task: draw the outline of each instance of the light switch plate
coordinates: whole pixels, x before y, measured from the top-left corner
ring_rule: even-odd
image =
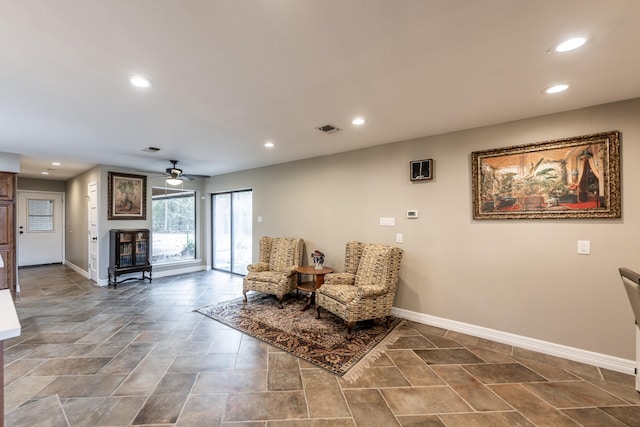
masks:
[[[380,217],[379,221],[379,225],[382,226],[395,226],[395,218],[393,217]]]
[[[584,240],[579,240],[577,243],[577,253],[580,254],[589,255],[590,253],[590,241]]]

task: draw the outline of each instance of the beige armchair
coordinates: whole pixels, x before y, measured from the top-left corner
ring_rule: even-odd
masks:
[[[243,281],[243,289],[244,301],[247,302],[247,291],[251,290],[274,295],[278,298],[279,304],[278,308],[283,308],[282,302],[285,295],[291,292],[296,288],[297,280],[296,268],[301,264],[304,245],[304,240],[300,238],[273,238],[264,236],[260,240],[259,262],[247,266],[248,272]]]
[[[348,339],[352,338],[352,331],[357,321],[382,318],[386,318],[388,328],[390,324],[390,316],[399,277],[400,264],[403,253],[402,249],[390,246],[377,244],[367,244],[353,241],[346,244],[345,259],[345,273],[326,274],[324,283],[316,292],[317,317],[320,318],[320,311],[321,307],[343,319],[346,325]]]

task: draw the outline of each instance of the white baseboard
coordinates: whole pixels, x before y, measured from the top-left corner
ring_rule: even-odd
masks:
[[[634,375],[636,362],[634,361],[562,345],[491,329],[461,322],[415,312],[394,307],[391,312],[395,316],[428,325],[466,334],[525,349],[549,355],[563,358],[630,375]]]
[[[84,270],[83,269],[68,261],[65,261],[64,264],[79,274],[86,278],[90,278],[90,275],[88,271]]]
[[[194,266],[179,268],[174,268],[166,270],[161,271],[153,270],[153,278],[160,277],[164,277],[195,272],[206,270],[206,266],[202,265],[194,265]]]
[[[152,271],[152,279],[183,274],[201,271],[206,270],[206,266],[200,265],[197,265],[189,267],[168,269],[164,270],[156,270],[158,269]],[[108,279],[99,279],[97,283],[100,286],[108,286]],[[130,273],[131,277],[135,277],[132,275],[139,275],[139,273]],[[125,279],[130,276],[124,275]]]

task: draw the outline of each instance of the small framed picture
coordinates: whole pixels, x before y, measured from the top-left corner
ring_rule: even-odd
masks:
[[[418,181],[429,180],[433,179],[433,159],[423,159],[423,160],[410,161],[410,181]]]

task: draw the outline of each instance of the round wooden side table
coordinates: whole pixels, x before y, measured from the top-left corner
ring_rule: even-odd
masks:
[[[321,287],[324,282],[324,278],[325,274],[334,273],[333,269],[325,267],[321,269],[317,269],[313,266],[300,266],[295,269],[298,274],[298,284],[296,288],[302,291],[309,292],[310,294],[307,304],[303,307],[302,311],[309,309],[315,302],[315,293],[318,288]],[[301,275],[307,275],[314,276],[314,281],[301,281]]]

